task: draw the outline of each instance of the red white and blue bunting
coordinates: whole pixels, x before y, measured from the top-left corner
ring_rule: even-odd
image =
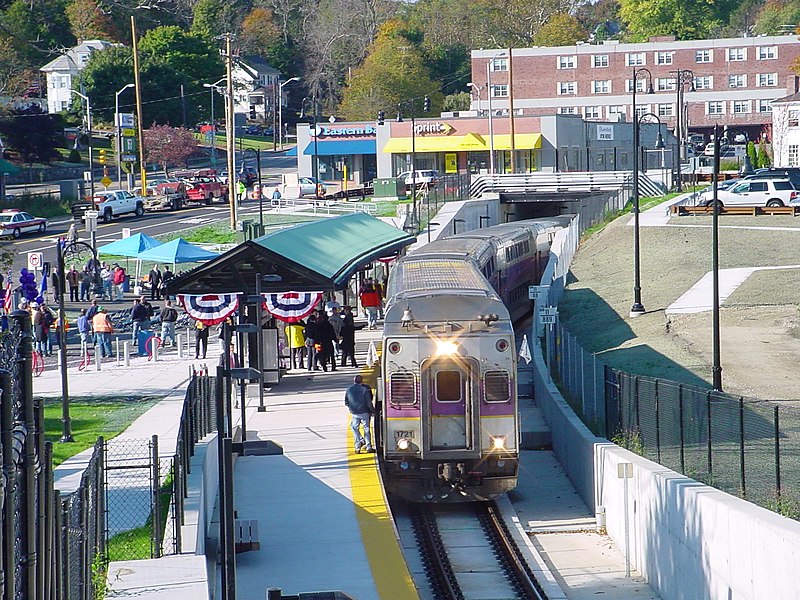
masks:
[[[195,295],[181,294],[177,296],[178,300],[192,318],[203,323],[207,326],[215,325],[224,321],[234,313],[238,307],[239,299],[237,294],[215,294]]]
[[[268,312],[278,319],[285,322],[291,323],[299,321],[311,314],[319,303],[323,295],[323,292],[286,292],[282,293],[275,293],[263,294],[265,299],[264,306]]]

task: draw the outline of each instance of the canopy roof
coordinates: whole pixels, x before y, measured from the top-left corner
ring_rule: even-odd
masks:
[[[415,241],[413,237],[394,227],[364,213],[355,213],[302,224],[245,242],[210,262],[171,280],[168,288],[170,294],[235,293],[254,294],[257,274],[262,274],[261,292],[310,291],[321,291],[344,288],[351,276],[362,266],[377,258],[391,255]]]
[[[165,263],[179,263],[207,261],[219,256],[218,253],[205,250],[188,242],[180,238],[171,241],[140,253],[137,257],[144,261],[149,261]]]
[[[0,175],[13,175],[18,174],[19,168],[9,162],[5,160],[0,158]]]
[[[142,252],[161,245],[161,242],[151,237],[141,233],[137,233],[126,238],[121,239],[99,247],[97,252],[114,256],[122,256],[136,258]]]

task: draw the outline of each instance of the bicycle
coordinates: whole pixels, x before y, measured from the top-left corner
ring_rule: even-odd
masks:
[[[43,356],[38,350],[33,350],[32,355],[32,372],[34,377],[39,377],[43,373],[45,365]]]

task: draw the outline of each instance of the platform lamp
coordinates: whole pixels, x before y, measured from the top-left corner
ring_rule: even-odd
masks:
[[[416,188],[416,129],[414,109],[414,100],[413,98],[397,104],[397,113],[396,122],[403,122],[402,108],[405,107],[409,110],[411,119],[411,138],[412,142],[411,153],[411,181],[412,203],[412,220],[417,230],[420,221],[418,211]],[[430,98],[426,95],[423,101],[423,108],[424,112],[429,112],[430,108]]]
[[[641,75],[646,76],[648,82],[647,93],[653,95],[652,74],[647,68],[634,68],[632,72],[632,110],[633,132],[633,179],[632,186],[634,222],[634,301],[629,314],[632,319],[646,312],[641,300],[640,265],[639,210],[639,128],[640,121],[636,105],[636,94],[638,81]]]
[[[677,92],[677,109],[676,132],[678,143],[678,162],[677,191],[682,193],[682,183],[681,164],[685,157],[685,140],[688,127],[688,120],[684,121],[684,92],[696,92],[694,84],[694,75],[692,71],[687,69],[680,69],[671,72],[675,77]]]

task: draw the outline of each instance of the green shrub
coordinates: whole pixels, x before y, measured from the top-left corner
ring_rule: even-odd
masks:
[[[18,196],[14,196],[12,200],[3,203],[3,208],[17,208],[38,217],[52,218],[69,214],[69,207],[62,204],[58,196],[53,194],[45,194],[39,195],[27,194],[23,194]]]
[[[720,160],[720,171],[738,171],[740,167],[739,160],[734,160],[729,159],[727,160]]]
[[[755,144],[751,141],[747,143],[746,149],[747,155],[753,168],[759,168],[757,152]]]
[[[766,168],[771,166],[772,162],[770,157],[767,151],[765,144],[762,142],[759,146],[758,150],[757,157],[758,168]]]
[[[73,148],[70,152],[67,159],[67,162],[74,163],[81,163],[82,159],[79,151],[78,150]]]

